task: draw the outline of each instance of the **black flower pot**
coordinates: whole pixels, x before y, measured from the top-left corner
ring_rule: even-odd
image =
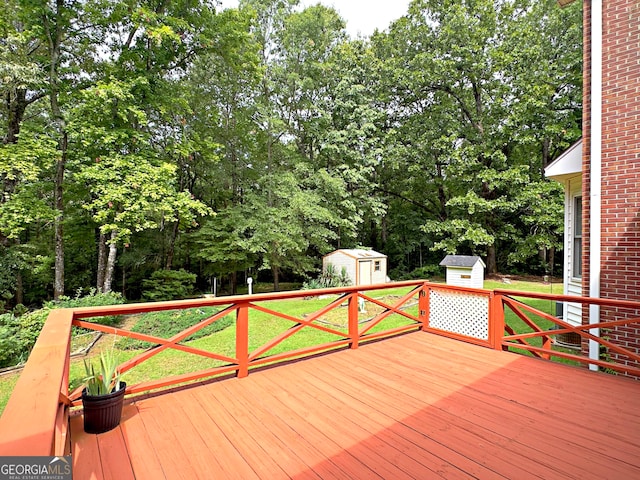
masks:
[[[106,432],[118,426],[120,422],[126,385],[126,382],[120,382],[120,389],[109,394],[96,396],[88,395],[86,389],[82,392],[82,400],[84,412],[84,431],[93,434],[97,434]]]

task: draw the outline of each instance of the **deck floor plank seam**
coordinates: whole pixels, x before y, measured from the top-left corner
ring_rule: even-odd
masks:
[[[429,473],[431,477],[436,476],[441,476],[439,472],[433,470],[427,465],[422,464],[411,455],[407,455],[407,449],[400,448],[399,442],[389,435],[380,435],[389,426],[382,426],[378,423],[374,422],[371,416],[363,415],[353,408],[354,402],[344,403],[333,401],[328,396],[326,390],[317,388],[306,377],[303,386],[304,392],[295,393],[308,401],[314,401],[318,408],[331,413],[341,423],[350,428],[357,427],[367,432],[368,438],[383,442],[378,445],[383,445],[389,459],[402,470],[413,478],[425,478],[425,474]],[[415,445],[412,453],[416,453]]]
[[[492,404],[507,401],[511,407],[526,411],[531,410],[526,403],[526,399],[535,398],[537,406],[538,401],[546,400],[546,406],[539,409],[540,413],[561,425],[563,424],[567,427],[577,424],[577,428],[582,428],[592,433],[602,433],[603,437],[596,450],[601,450],[603,444],[615,451],[629,447],[635,448],[639,444],[629,445],[629,434],[619,440],[613,435],[610,429],[605,432],[599,432],[592,427],[588,429],[582,426],[595,417],[591,414],[588,416],[584,414],[584,410],[579,406],[573,406],[569,409],[558,408],[555,404],[549,402],[550,397],[547,393],[543,399],[539,399],[536,389],[521,399],[518,392],[522,390],[522,384],[504,384],[495,381],[489,377],[485,377],[481,386],[469,382],[459,384],[466,387],[458,392],[474,400],[479,400],[485,403]],[[437,389],[440,385],[444,388],[448,387],[446,375],[439,373],[433,373],[428,380],[421,376],[417,376],[411,385],[420,385],[425,389]],[[637,431],[634,423],[625,422],[626,418],[618,421],[614,424],[630,433]],[[389,379],[393,371],[388,370],[388,365],[376,359],[370,360],[380,370],[387,370],[384,377]],[[608,410],[609,405],[601,401],[597,405],[603,410]],[[572,396],[567,397],[565,390],[562,394],[571,405]],[[572,421],[568,419],[567,411],[573,416]],[[640,408],[640,402],[636,401],[636,407]],[[602,420],[610,420],[603,414]],[[491,389],[486,385],[491,383]],[[558,391],[553,392],[557,397]],[[564,440],[571,440],[569,437]],[[613,439],[614,444],[610,445]]]
[[[160,460],[154,447],[136,404],[136,403],[124,406],[122,421],[120,426],[131,461],[132,467],[137,480],[143,480],[147,479],[152,480],[166,478],[166,474],[162,467]]]
[[[459,423],[460,428],[479,437],[493,445],[499,445],[510,450],[512,454],[518,452],[525,457],[520,459],[520,463],[529,464],[534,470],[538,464],[544,464],[552,471],[557,468],[556,463],[559,447],[561,452],[571,445],[561,438],[549,442],[548,429],[544,425],[537,427],[535,422],[530,422],[535,428],[528,429],[528,425],[522,425],[516,429],[512,426],[522,424],[523,417],[509,413],[499,402],[490,416],[487,411],[484,416],[476,415],[476,411],[484,411],[488,408],[489,404],[481,399],[471,397],[467,400],[462,400],[468,395],[458,394],[454,406],[449,406],[443,401],[432,407],[440,411],[440,415],[436,417],[435,412],[430,412],[434,419],[440,417],[445,424],[452,423]],[[529,439],[537,435],[546,437],[547,442],[538,442],[535,447],[529,443]],[[602,472],[610,471],[609,457],[603,457]],[[569,454],[568,465],[579,466],[581,461],[572,459]],[[592,473],[594,479],[602,478],[596,473]],[[483,403],[482,409],[477,408],[478,401]],[[564,472],[567,476],[570,472]]]
[[[132,465],[128,455],[125,441],[122,432],[120,428],[116,428],[101,435],[96,435],[100,452],[100,461],[102,465],[110,465],[111,467],[107,469],[103,469],[103,476],[105,480],[132,480],[135,478]]]
[[[565,450],[567,440],[566,438],[555,442],[552,446],[554,448],[546,448],[545,444],[539,444],[545,447],[547,458],[549,459],[547,465],[551,468],[555,468],[556,462],[551,462],[558,454],[557,450],[559,447],[561,452]],[[399,390],[401,389],[396,390],[398,395],[413,391],[413,397],[418,398],[426,394],[429,390],[429,385],[425,385],[422,389],[414,389],[415,381],[411,385],[407,385],[405,391]],[[593,461],[593,456],[601,457],[602,465],[602,470],[606,471],[611,469],[610,464],[610,458],[606,456],[601,456],[597,449],[598,445],[595,445],[594,450],[588,454],[590,454],[590,460]],[[512,407],[507,402],[506,406],[502,401],[502,408],[498,407],[497,411],[494,413],[494,417],[490,419],[489,427],[493,426],[494,427],[504,425],[501,423],[495,421],[506,411],[504,407]],[[379,375],[379,379],[385,383],[382,387],[386,388],[398,388],[391,383],[386,383],[389,376],[387,373]],[[514,439],[514,437],[509,435],[510,431],[503,431],[500,434],[506,443],[511,443]],[[542,435],[549,439],[547,428],[546,428],[544,424],[535,429],[539,435]],[[384,361],[381,366],[376,363],[378,360],[372,358],[367,365],[376,365],[377,368],[384,368]],[[499,442],[500,437],[492,438],[491,442]],[[340,378],[334,376],[333,381],[337,383],[340,382]],[[360,371],[358,366],[352,367],[359,372]],[[455,417],[447,419],[447,421],[454,421]],[[611,448],[611,452],[615,454],[617,450]],[[528,448],[528,444],[521,442],[522,445]],[[347,371],[346,365],[340,370]],[[483,399],[474,399],[477,401],[481,401],[484,405]],[[322,375],[331,374],[322,372]],[[400,404],[407,403],[409,401],[404,401]],[[594,478],[603,478],[596,475]],[[578,443],[577,446],[583,448]],[[601,444],[599,448],[604,448]],[[344,356],[341,360],[344,361]],[[531,437],[529,434],[527,437]],[[569,441],[571,438],[569,435]]]
[[[463,445],[471,440],[468,434],[472,434],[476,442],[481,442],[478,450],[481,456],[467,454],[463,451],[458,451],[459,454],[465,455],[471,460],[487,468],[491,468],[497,473],[504,477],[504,471],[512,468],[510,463],[500,458],[482,458],[483,446],[490,445],[508,445],[510,440],[506,437],[502,438],[498,434],[494,435],[489,431],[478,430],[477,426],[470,422],[463,428],[457,425],[461,420],[454,415],[450,415],[432,403],[426,402],[426,404],[419,402],[407,392],[400,389],[394,389],[388,385],[379,385],[388,391],[395,390],[393,395],[399,405],[406,405],[407,409],[401,409],[391,417],[396,421],[416,429],[422,435],[442,444],[444,440],[439,432],[446,432],[449,439],[458,440],[453,442]],[[374,394],[368,394],[367,403],[371,409],[389,412],[394,410],[394,402]],[[420,413],[429,408],[429,418],[431,429],[427,432],[423,424],[415,419],[416,412]],[[539,458],[530,462],[525,462],[525,467],[529,466],[529,471],[538,478],[545,478],[545,472],[540,474],[534,473],[540,469]],[[340,388],[349,389],[353,395],[360,395],[362,400],[365,401],[365,395],[360,391],[352,389],[351,382],[344,382]],[[550,467],[546,473],[552,472],[557,473]],[[498,469],[498,465],[502,465],[502,472]],[[333,381],[340,381],[334,377]],[[483,477],[488,474],[484,472]]]
[[[88,480],[104,480],[103,469],[104,468],[100,454],[97,436],[84,433],[83,420],[82,416],[74,416],[70,418],[71,429],[74,433],[71,451],[72,451],[73,467],[73,474],[76,478],[80,478]]]
[[[492,478],[495,474],[492,470],[469,459],[465,462],[466,457],[462,458],[459,453],[451,449],[441,442],[439,442],[425,434],[424,430],[416,427],[416,425],[405,425],[417,434],[419,443],[428,443],[431,450],[437,451],[439,456],[446,461],[451,462],[452,454],[457,460],[456,466],[459,463],[467,464],[466,468],[467,473],[471,472],[471,477],[484,478]],[[400,414],[388,417],[400,425],[404,418],[411,415],[415,410],[408,412],[404,409]],[[363,379],[355,379],[352,383],[355,392],[362,392],[367,389],[366,384],[357,382]],[[386,408],[391,409],[395,408],[392,402],[383,405],[374,403],[373,409],[379,408],[382,412]],[[371,393],[371,398],[378,400],[380,396],[377,389]],[[319,364],[314,366],[321,370],[325,370],[325,366]],[[335,383],[337,384],[344,380],[336,379]],[[496,478],[506,478],[503,476],[496,476]],[[309,373],[311,370],[305,370],[304,373]],[[337,388],[334,384],[333,388]]]
[[[204,407],[198,398],[194,397],[193,392],[184,392],[180,399],[180,403],[184,403],[188,406],[184,409],[195,429],[194,433],[198,434],[208,449],[211,456],[215,458],[215,462],[220,468],[219,474],[223,474],[225,478],[243,480],[252,480],[260,478],[257,474],[226,435],[221,419],[217,414],[212,417],[209,409]]]
[[[254,436],[253,432],[247,431],[243,425],[242,421],[245,415],[234,416],[226,404],[226,399],[220,399],[216,390],[221,386],[212,384],[212,388],[200,389],[195,389],[192,393],[201,405],[208,413],[212,420],[220,426],[229,442],[234,446],[244,460],[260,478],[271,479],[287,478],[286,472],[276,460],[270,456],[265,448]]]
[[[286,384],[275,382],[270,389],[288,392],[298,399],[303,399],[302,403],[314,406],[314,415],[307,420],[313,422],[316,427],[331,432],[338,444],[352,452],[357,456],[362,458],[364,463],[368,465],[379,475],[383,478],[416,478],[399,468],[396,462],[386,456],[379,458],[372,450],[383,450],[389,446],[377,438],[368,435],[366,431],[361,425],[357,425],[347,418],[339,418],[331,412],[326,412],[319,408],[314,398],[308,395],[294,384]],[[368,442],[364,445],[363,440]],[[387,453],[395,453],[389,451]]]
[[[235,468],[222,465],[223,458],[217,454],[216,450],[211,448],[212,443],[207,441],[210,431],[206,423],[195,421],[193,413],[200,409],[200,404],[187,395],[181,395],[179,401],[176,397],[168,398],[163,412],[164,420],[173,425],[181,425],[180,435],[177,441],[182,449],[189,453],[189,462],[199,478],[206,479],[211,477],[211,472],[231,472]],[[221,442],[216,442],[217,447]]]
[[[223,386],[228,392],[241,402],[242,406],[254,416],[256,420],[264,425],[268,424],[275,434],[292,453],[296,454],[312,470],[317,463],[326,462],[321,477],[347,480],[353,478],[345,474],[344,469],[345,465],[337,465],[331,462],[326,463],[327,457],[319,446],[307,440],[306,435],[311,434],[320,441],[326,441],[326,437],[320,438],[313,432],[304,431],[305,435],[300,434],[291,424],[283,420],[285,416],[283,411],[272,400],[270,395],[262,395],[260,402],[255,402],[250,396],[245,388],[237,382],[229,382]],[[299,419],[294,425],[300,425]],[[266,405],[272,407],[267,409]]]
[[[308,381],[309,388],[318,391],[317,399],[327,408],[340,412],[345,417],[352,416],[354,421],[363,426],[373,435],[378,436],[394,448],[398,449],[404,455],[420,464],[422,468],[430,471],[430,479],[434,475],[447,479],[468,478],[468,474],[456,467],[444,461],[434,461],[434,457],[429,450],[423,447],[425,436],[394,418],[381,412],[377,409],[369,407],[353,393],[348,393],[336,388],[335,384],[325,383],[322,378],[315,377],[315,381]],[[331,401],[320,393],[330,392]],[[307,370],[310,377],[314,374],[311,370]],[[410,458],[414,456],[419,458]]]
[[[256,414],[256,409],[250,405],[245,405],[238,397],[238,393],[228,389],[228,385],[222,384],[216,393],[225,398],[224,406],[230,416],[243,419],[240,423],[246,435],[251,436],[262,448],[266,456],[273,458],[277,458],[278,464],[284,471],[287,477],[298,477],[319,480],[320,478],[304,460],[302,455],[298,456],[295,449],[280,436],[278,435],[274,424],[270,423],[266,424]]]
[[[501,396],[510,401],[519,400],[525,409],[538,408],[543,415],[557,416],[556,420],[564,420],[566,410],[549,403],[548,399],[550,395],[557,395],[558,388],[548,388],[543,382],[556,366],[539,359],[528,359],[529,363],[520,378],[512,377],[496,380],[489,376],[485,379],[483,392],[489,391],[488,396]],[[597,412],[590,411],[589,419],[593,419],[600,412],[602,418],[600,423],[615,421],[623,428],[633,429],[640,428],[640,418],[632,413],[640,407],[640,400],[637,395],[628,397],[624,405],[620,404],[612,406],[619,410],[624,407],[631,407],[612,419],[610,414],[612,405],[600,395],[586,398],[580,384],[574,384],[570,390],[565,383],[562,387],[564,397],[571,406],[572,411],[580,411],[586,408],[598,407]],[[468,379],[460,380],[460,376],[452,375],[428,368],[421,364],[414,368],[431,376],[433,380],[449,387],[454,379],[458,384],[472,389],[477,388],[473,384],[469,385]],[[541,376],[533,381],[527,378],[527,371],[533,362],[538,363],[545,367],[546,377]],[[512,393],[508,396],[504,393],[523,391],[522,386],[534,385],[536,389],[527,389],[523,396],[516,399]],[[524,358],[515,356],[516,360]],[[573,368],[569,367],[572,371],[566,373],[573,373]],[[625,443],[629,438],[624,438]],[[494,388],[488,389],[489,385]],[[423,377],[419,376],[418,381]]]
[[[500,366],[504,369],[505,377],[526,378],[534,382],[544,380],[541,385],[545,388],[563,388],[567,385],[563,379],[565,375],[570,376],[573,381],[581,384],[586,395],[596,395],[609,385],[614,385],[617,391],[632,394],[637,391],[637,381],[623,376],[607,374],[600,372],[598,382],[593,382],[595,373],[584,367],[553,362],[551,363],[556,367],[556,375],[549,377],[549,362],[545,360],[529,357],[512,352],[506,352],[488,349],[485,355],[477,355],[474,351],[475,345],[465,344],[461,347],[454,350],[443,348],[443,342],[446,338],[429,334],[429,344],[433,347],[432,354],[456,365],[458,369],[471,368],[482,365],[493,366]],[[526,358],[531,361],[527,364],[527,369],[523,370],[519,365],[511,361],[505,361],[504,353],[508,353],[516,358]],[[407,346],[420,348],[425,344],[418,336],[407,339]],[[392,341],[388,349],[397,351],[400,346]]]
[[[318,428],[313,424],[308,422],[309,416],[309,412],[301,412],[302,408],[291,408],[284,402],[272,395],[264,395],[261,399],[261,403],[265,403],[273,407],[272,412],[291,429],[300,434],[300,425],[305,425],[304,432],[305,436],[311,437],[315,440],[314,444],[325,460],[330,462],[345,469],[348,474],[348,478],[380,478],[363,463],[359,459],[342,449],[327,432]],[[258,384],[256,385],[261,387],[259,377],[260,373],[255,373],[253,380]],[[336,459],[336,453],[339,453],[341,458]]]

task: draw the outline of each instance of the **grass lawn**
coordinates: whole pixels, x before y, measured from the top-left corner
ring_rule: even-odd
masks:
[[[219,366],[222,362],[174,350],[168,349],[128,371],[122,379],[131,384]],[[249,346],[251,352],[294,325],[291,321],[251,309],[249,320]],[[130,317],[126,322],[129,329],[137,330],[166,339],[186,327],[176,323],[186,321],[184,311],[164,312],[153,321]],[[235,316],[220,320],[226,327],[221,330],[184,343],[197,348],[231,357],[235,356]],[[264,302],[264,307],[298,318],[303,318],[321,309],[336,298],[315,298]],[[339,338],[335,335],[312,328],[303,329],[272,349],[268,354],[274,354],[329,342]],[[112,348],[121,362],[142,353],[145,349],[133,344],[126,347],[124,341],[105,335],[88,357],[96,356],[102,348]],[[562,284],[545,284],[533,282],[515,281],[508,285],[495,281],[485,281],[485,289],[501,288],[548,293],[562,293]],[[330,328],[347,333],[347,310],[346,303],[321,318],[322,324]],[[18,378],[18,374],[0,376],[0,414],[3,409]],[[83,358],[76,358],[71,360],[70,373],[70,384],[72,389],[80,385],[84,376]],[[396,299],[407,293],[409,289],[388,288],[384,290],[366,293],[383,299],[386,303],[393,304]],[[394,313],[370,332],[383,330],[410,323],[405,317]],[[359,320],[362,326],[381,309],[371,303],[365,303],[366,311],[360,313]],[[555,313],[555,302],[528,299],[529,304],[548,313]],[[512,313],[507,310],[507,322],[518,332],[531,331]],[[212,313],[214,309],[196,312],[192,323],[199,321]],[[417,311],[417,297],[408,303],[407,312],[415,315]],[[540,327],[548,327],[551,322],[540,320]],[[151,324],[145,332],[143,323]],[[155,312],[147,315],[159,315]]]
[[[501,282],[487,280],[485,283],[485,288],[490,289],[505,289],[519,291],[524,291],[553,294],[562,294],[563,287],[562,283],[542,283],[518,281],[514,281],[510,284],[505,284]],[[554,316],[556,311],[555,301],[547,300],[532,299],[524,297],[514,297],[517,299],[538,310]],[[533,329],[524,323],[510,308],[505,308],[505,322],[517,333],[528,333],[533,332]],[[544,318],[525,312],[534,323],[545,330],[553,329],[554,323]],[[565,348],[554,345],[552,349],[556,351],[573,354],[580,354],[578,350]],[[578,362],[558,357],[552,357],[553,361],[574,365],[578,365]],[[539,347],[542,346],[542,338],[528,339],[528,343]],[[518,348],[510,348],[509,350],[520,354],[531,355],[530,353]]]

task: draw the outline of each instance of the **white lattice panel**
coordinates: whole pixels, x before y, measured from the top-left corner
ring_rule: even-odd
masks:
[[[436,290],[430,290],[429,323],[430,327],[479,339],[488,340],[489,320],[489,297],[467,293]]]

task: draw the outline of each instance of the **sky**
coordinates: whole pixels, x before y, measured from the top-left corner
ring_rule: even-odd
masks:
[[[407,13],[410,0],[301,0],[300,3],[303,8],[314,4],[321,3],[337,10],[347,23],[347,31],[352,38],[356,38],[358,35],[367,36],[371,35],[375,29],[384,30],[394,21]],[[221,0],[222,8],[230,8],[237,7],[239,0]]]

